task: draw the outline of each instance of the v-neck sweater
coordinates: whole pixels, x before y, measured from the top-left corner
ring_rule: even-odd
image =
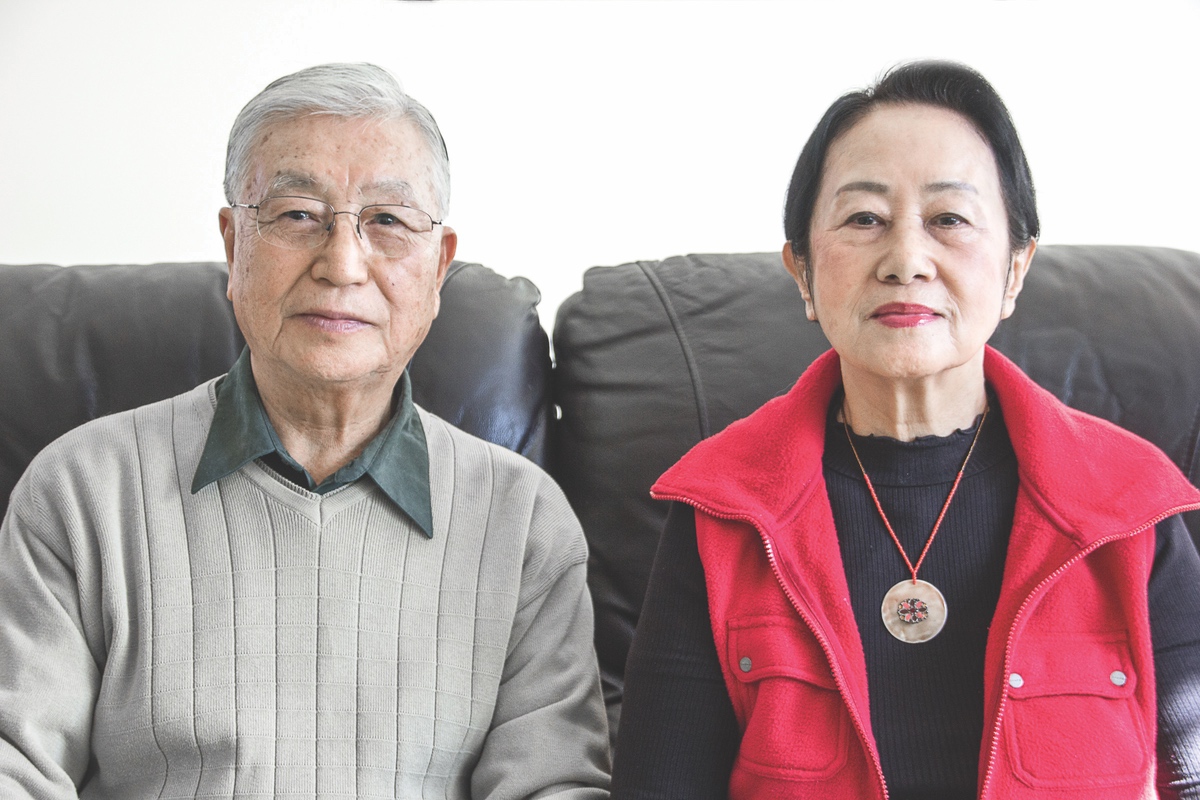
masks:
[[[305,490],[252,461],[193,494],[189,490],[216,404],[211,381],[182,396],[89,423],[58,440],[35,459],[13,493],[0,541],[0,797],[123,799],[137,797],[405,797],[446,798],[546,796],[584,798],[606,797],[607,733],[593,646],[585,541],[566,500],[548,476],[522,457],[479,440],[418,408],[428,441],[434,536],[428,538],[372,481],[360,480],[324,495]]]

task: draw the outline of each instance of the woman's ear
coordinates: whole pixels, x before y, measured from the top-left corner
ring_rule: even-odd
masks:
[[[811,289],[809,285],[807,266],[806,260],[796,254],[791,242],[787,240],[782,249],[782,256],[785,267],[797,283],[799,290],[804,302],[807,319],[811,321],[817,321],[817,317]]]
[[[1034,254],[1037,246],[1036,240],[1031,240],[1023,249],[1012,255],[1005,288],[1002,305],[1001,319],[1007,319],[1014,311],[1017,297],[1021,291]]]

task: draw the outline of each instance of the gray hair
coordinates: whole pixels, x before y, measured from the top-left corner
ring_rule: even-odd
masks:
[[[232,204],[249,176],[250,158],[267,126],[280,120],[310,115],[329,115],[337,117],[411,121],[425,140],[432,157],[433,187],[439,220],[447,214],[450,191],[448,151],[436,122],[428,110],[404,91],[392,75],[380,67],[366,63],[333,63],[306,68],[273,81],[243,108],[234,122],[228,141],[224,187],[227,201]]]

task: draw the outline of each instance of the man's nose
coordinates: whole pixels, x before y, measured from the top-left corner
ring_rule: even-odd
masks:
[[[361,236],[358,217],[353,211],[334,212],[326,241],[317,249],[312,271],[314,277],[328,281],[335,285],[347,285],[364,282],[369,274],[366,243]],[[339,215],[344,215],[348,217],[342,225],[337,224]]]

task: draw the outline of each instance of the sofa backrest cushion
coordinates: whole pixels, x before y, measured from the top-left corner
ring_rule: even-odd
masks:
[[[562,415],[555,425],[553,470],[583,523],[591,551],[589,574],[597,615],[597,648],[609,703],[619,703],[624,665],[667,506],[648,497],[652,482],[690,447],[788,389],[807,365],[829,345],[817,325],[806,320],[800,294],[776,253],[741,255],[696,255],[589,270],[582,290],[560,307],[555,326],[555,397]],[[991,342],[1066,403],[1110,420],[1160,445],[1196,484],[1200,479],[1197,450],[1200,403],[1200,254],[1156,248],[1047,245],[1038,251],[1014,316],[1002,324]]]
[[[0,325],[4,344],[0,351],[0,515],[6,507],[11,490],[33,456],[50,441],[85,421],[178,394],[228,370],[244,345],[226,295],[226,269],[223,263],[59,267],[51,265],[0,266]],[[441,311],[411,365],[415,401],[461,428],[545,464],[551,406],[549,398],[550,365],[548,339],[537,317],[538,290],[524,278],[507,279],[480,265],[453,262],[443,287]]]

